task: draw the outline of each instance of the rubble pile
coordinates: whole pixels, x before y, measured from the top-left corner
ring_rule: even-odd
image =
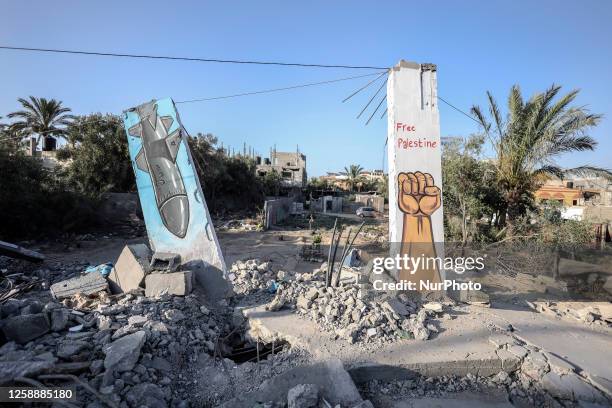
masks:
[[[194,296],[180,297],[163,296],[153,299],[130,293],[116,297],[103,296],[84,300],[81,295],[60,302],[50,301],[43,303],[35,299],[10,299],[1,306],[0,311],[3,318],[2,332],[8,341],[0,349],[1,382],[6,383],[18,376],[36,375],[42,372],[61,372],[72,371],[107,399],[119,405],[133,407],[141,405],[163,407],[169,403],[173,406],[184,406],[190,397],[189,380],[173,376],[172,371],[179,369],[188,362],[194,362],[201,353],[213,354],[217,340],[223,328],[219,322],[224,316],[217,316],[198,302]],[[26,368],[26,372],[16,372],[10,368],[16,365]]]
[[[238,261],[232,264],[228,277],[229,281],[233,284],[234,292],[239,295],[243,295],[263,289],[274,291],[276,281],[285,279],[285,272],[273,270],[271,262],[263,261],[259,259],[250,259],[245,261]]]
[[[234,285],[234,292],[241,294],[264,290],[276,294],[267,307],[269,311],[284,308],[296,309],[297,313],[316,322],[323,328],[353,343],[360,341],[372,342],[377,341],[389,342],[402,338],[424,340],[429,339],[432,332],[438,332],[435,317],[443,314],[443,305],[435,302],[422,308],[403,294],[385,299],[375,299],[367,295],[367,288],[361,284],[343,282],[337,287],[326,287],[324,280],[325,264],[313,273],[293,273],[282,271],[275,272],[269,263],[254,259],[246,261],[238,261],[232,265],[229,278]],[[449,314],[444,314],[449,319]]]
[[[321,395],[319,388],[316,384],[298,384],[287,391],[287,403],[276,403],[271,401],[254,405],[254,408],[316,408],[324,406],[329,407],[333,406]],[[374,407],[370,401],[366,400],[358,404],[350,407],[345,405],[344,407],[340,404],[336,404],[333,408],[372,408]]]

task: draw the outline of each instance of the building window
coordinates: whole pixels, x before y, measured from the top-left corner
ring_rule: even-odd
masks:
[[[578,201],[577,200],[573,200],[572,205],[576,206],[577,204],[578,206]]]

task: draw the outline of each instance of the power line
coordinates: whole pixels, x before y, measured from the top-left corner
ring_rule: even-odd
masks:
[[[461,113],[477,123],[478,124],[480,125],[481,123],[476,119],[472,116],[465,112],[459,108],[450,103],[438,95],[438,99],[452,108],[457,111]]]
[[[229,95],[194,99],[174,102],[177,104],[191,103],[198,102],[215,100],[233,98],[237,97],[253,95],[276,92],[295,89],[307,87],[327,84],[350,80],[360,78],[376,75],[381,75],[380,71],[373,73],[336,79],[318,82],[297,85],[279,88],[275,88]]]
[[[96,56],[130,58],[165,60],[184,61],[214,63],[241,64],[264,65],[287,66],[293,67],[316,68],[331,68],[354,69],[383,69],[387,71],[388,67],[367,66],[343,65],[345,64],[337,65],[307,63],[297,63],[270,61],[240,60],[232,60],[208,58],[163,56],[157,55],[135,54],[100,52],[77,50],[58,49],[36,48],[5,46],[0,46],[0,49],[16,51],[20,51],[46,53],[55,53]]]

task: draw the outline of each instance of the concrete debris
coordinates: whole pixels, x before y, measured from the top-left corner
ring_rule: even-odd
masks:
[[[193,285],[193,273],[190,271],[178,271],[180,272],[164,273],[151,273],[146,276],[145,281],[145,295],[148,297],[154,297],[166,294],[181,296],[185,296],[191,293]]]
[[[69,298],[77,294],[86,295],[94,294],[108,289],[108,284],[105,278],[101,275],[97,273],[89,273],[84,275],[57,283],[52,285],[50,289],[53,296],[57,299]]]
[[[112,293],[122,293],[131,291],[139,288],[149,270],[149,266],[151,254],[149,248],[143,244],[125,245],[118,259],[113,270],[108,277]]]
[[[174,272],[181,263],[181,258],[179,254],[163,252],[155,252],[152,257],[150,263],[150,269],[151,271],[155,270],[162,271]]]
[[[146,333],[143,331],[138,331],[132,334],[127,335],[115,341],[107,346],[104,350],[106,357],[104,361],[104,367],[108,370],[115,370],[119,372],[128,371],[132,370],[136,364],[140,356],[140,351],[146,339]]]
[[[273,299],[269,300],[267,310],[274,311],[284,308],[295,309],[300,316],[316,321],[322,328],[337,335],[351,343],[362,341],[373,342],[381,341],[387,342],[408,338],[423,340],[429,339],[432,331],[437,330],[432,322],[435,314],[443,311],[443,305],[438,302],[427,303],[428,307],[417,311],[416,304],[406,297],[379,299],[365,299],[362,284],[344,283],[338,287],[325,287],[324,278],[325,264],[314,273],[298,273],[284,272],[284,279],[275,282],[279,285]],[[232,265],[234,290],[238,293],[265,291],[269,286],[269,280],[276,277],[268,263],[257,260],[239,261]]]
[[[41,336],[49,332],[50,328],[50,324],[47,316],[43,313],[38,313],[34,314],[28,314],[10,317],[3,323],[2,330],[7,339],[14,341],[20,344],[24,344]]]
[[[555,302],[547,301],[527,302],[527,304],[533,309],[539,312],[556,318],[574,321],[578,321],[590,326],[599,326],[608,327],[612,326],[612,304],[609,302],[595,302],[563,301]]]
[[[318,406],[319,400],[319,394],[318,387],[314,384],[301,384],[294,387],[289,390],[287,396],[288,404],[288,408],[314,408]]]

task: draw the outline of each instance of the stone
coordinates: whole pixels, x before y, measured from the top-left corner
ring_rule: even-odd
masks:
[[[130,316],[128,319],[128,324],[132,326],[141,326],[149,320],[146,316],[138,315],[133,315],[135,316]]]
[[[78,277],[66,280],[53,284],[50,288],[51,293],[54,298],[59,299],[69,298],[77,294],[85,296],[108,290],[108,283],[104,277],[98,273],[89,273]]]
[[[437,313],[441,313],[443,310],[443,305],[439,302],[429,302],[423,305],[423,307],[424,309],[432,311]]]
[[[165,310],[163,313],[164,318],[171,322],[176,323],[181,321],[185,319],[186,318],[184,314],[180,310],[176,309],[168,309],[170,310]]]
[[[76,355],[89,348],[90,344],[86,342],[82,341],[66,341],[59,344],[56,355],[61,358],[67,359]]]
[[[318,406],[319,394],[318,387],[313,384],[299,384],[289,390],[287,396],[288,404],[288,408],[314,408]]]
[[[311,304],[311,301],[309,300],[304,296],[299,296],[297,299],[296,304],[299,309],[309,309]]]
[[[125,398],[130,407],[139,407],[144,406],[150,408],[166,408],[165,395],[161,388],[154,384],[150,383],[140,383],[131,388],[126,394]]]
[[[19,313],[21,306],[21,302],[17,299],[13,298],[9,298],[4,304],[0,305],[0,317],[5,318]]]
[[[127,292],[139,288],[149,269],[150,251],[146,245],[142,244],[134,244],[125,246],[108,278],[111,292],[118,293]]]
[[[315,288],[310,288],[304,295],[306,299],[312,301],[318,297],[319,295],[319,293],[317,289]]]
[[[537,353],[530,353],[524,361],[521,367],[521,372],[534,380],[539,381],[544,374],[549,371],[549,366],[543,354],[535,352]]]
[[[166,273],[151,273],[145,277],[145,295],[148,297],[156,297],[165,294],[180,296],[185,296],[192,292],[193,284],[193,273],[190,271],[178,271],[180,272]]]
[[[59,309],[54,309],[50,311],[51,329],[52,331],[56,332],[64,330],[68,323],[69,314],[68,310],[61,308],[57,308]]]
[[[105,346],[103,350],[106,355],[104,362],[104,365],[107,370],[114,369],[118,372],[129,371],[133,369],[139,359],[141,349],[146,339],[146,333],[141,330],[123,337]]]
[[[54,362],[45,360],[46,361],[0,361],[0,385],[6,385],[18,377],[31,377],[35,378],[36,375],[54,366]]]
[[[376,336],[377,332],[377,328],[374,327],[372,328],[367,329],[366,334],[368,337],[372,337]]]
[[[382,305],[382,306],[393,313],[399,316],[408,316],[410,315],[410,311],[408,310],[406,306],[397,299],[393,298],[384,301]]]
[[[17,343],[24,344],[45,334],[50,331],[50,325],[48,320],[46,314],[42,313],[32,314],[14,316],[6,319],[2,328],[3,333],[9,341],[12,340]]]

